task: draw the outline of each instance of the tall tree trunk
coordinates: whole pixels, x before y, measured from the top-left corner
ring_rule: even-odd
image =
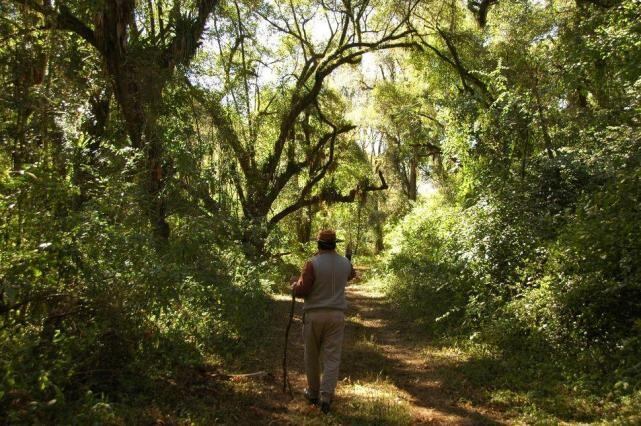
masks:
[[[410,160],[410,167],[408,183],[408,196],[409,200],[416,201],[417,197],[417,173],[418,163],[415,153]]]
[[[297,224],[297,231],[298,243],[305,244],[309,242],[311,238],[311,234],[313,217],[314,213],[313,206],[307,206],[307,208],[301,209],[299,213],[299,220]]]
[[[145,130],[147,150],[146,167],[147,177],[146,181],[148,204],[148,216],[153,228],[155,237],[160,241],[167,241],[170,235],[170,227],[166,220],[167,216],[167,198],[164,192],[167,175],[167,166],[164,160],[164,146],[162,137],[154,119],[152,124],[149,123]]]
[[[384,213],[380,211],[379,198],[377,195],[374,202],[374,209],[372,217],[374,223],[375,243],[375,254],[381,253],[384,249],[384,238],[383,225],[385,218]]]
[[[98,165],[98,154],[109,118],[112,91],[108,90],[100,91],[92,95],[89,101],[91,116],[87,119],[83,125],[83,129],[87,134],[89,138],[86,149],[82,152],[78,152],[74,159],[72,182],[77,187],[79,192],[72,200],[72,208],[77,211],[81,208],[83,204],[91,198],[88,191],[90,186],[94,179],[94,170]]]
[[[140,167],[145,171],[141,184],[145,191],[145,195],[141,201],[142,208],[152,226],[154,235],[158,242],[167,241],[170,235],[170,227],[167,221],[167,208],[166,195],[164,191],[168,172],[165,158],[165,150],[162,132],[158,124],[159,108],[162,101],[162,90],[168,78],[159,68],[148,63],[137,66],[130,64],[123,66],[115,60],[112,63],[114,78],[113,82],[115,94],[122,111],[128,134],[134,148],[144,150],[145,157]]]
[[[43,16],[49,28],[69,31],[75,33],[95,48],[100,53],[113,85],[115,97],[124,117],[127,132],[135,149],[144,150],[146,158],[143,165],[146,176],[141,183],[147,194],[142,204],[159,241],[167,241],[170,229],[166,220],[167,212],[164,190],[166,179],[163,138],[158,126],[157,115],[163,89],[178,64],[187,65],[195,55],[208,18],[219,1],[215,0],[198,0],[194,10],[187,16],[182,14],[179,7],[172,16],[170,26],[176,31],[170,41],[162,34],[163,43],[158,45],[154,27],[149,40],[141,43],[141,34],[136,27],[137,17],[135,0],[112,0],[99,3],[99,9],[93,13],[93,25],[88,25],[73,14],[71,9],[63,3],[20,1]]]

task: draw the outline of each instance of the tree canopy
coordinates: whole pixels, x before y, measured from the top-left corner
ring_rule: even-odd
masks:
[[[640,191],[641,185],[641,8],[638,0],[375,0],[108,0],[98,1],[0,0],[0,263],[0,419],[6,422],[64,423],[80,412],[90,421],[106,421],[94,407],[100,394],[106,405],[154,387],[152,378],[218,357],[224,361],[251,352],[272,312],[273,296],[287,291],[287,279],[313,251],[310,242],[318,229],[334,227],[358,263],[368,264],[384,284],[386,297],[410,323],[418,323],[431,339],[455,339],[493,347],[496,353],[530,353],[529,362],[558,366],[563,377],[589,395],[606,395],[612,411],[596,411],[590,420],[633,422],[625,413],[626,404],[641,407],[639,356],[641,349]]]

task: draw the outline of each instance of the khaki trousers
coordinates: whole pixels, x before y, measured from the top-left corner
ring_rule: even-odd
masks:
[[[331,401],[337,384],[342,348],[345,320],[345,315],[343,311],[334,309],[314,309],[304,314],[303,338],[305,346],[305,368],[310,396],[316,397],[320,394],[321,401]],[[322,381],[320,377],[321,365],[323,370]]]

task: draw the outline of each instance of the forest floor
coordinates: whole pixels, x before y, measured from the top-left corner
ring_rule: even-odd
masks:
[[[222,422],[232,421],[236,424],[291,424],[295,425],[336,424],[388,425],[421,424],[507,424],[506,415],[497,408],[481,402],[481,389],[466,385],[467,381],[459,367],[466,362],[465,354],[450,347],[431,346],[422,338],[418,338],[413,325],[402,322],[375,280],[360,280],[349,285],[347,296],[350,306],[347,313],[342,362],[337,391],[331,414],[326,417],[315,407],[307,403],[302,393],[306,383],[303,362],[301,303],[297,303],[295,318],[290,334],[289,359],[289,375],[294,392],[293,399],[282,393],[282,363],[284,332],[288,317],[291,298],[284,296],[276,297],[274,310],[264,348],[255,354],[255,370],[264,370],[271,373],[262,378],[240,378],[230,381],[231,391],[220,408],[227,413],[220,413]]]
[[[294,398],[282,392],[282,361],[285,329],[289,318],[291,298],[285,294],[273,297],[270,321],[258,330],[253,342],[236,358],[218,359],[196,368],[188,367],[168,379],[157,382],[159,387],[124,415],[122,424],[180,425],[185,424],[270,425],[451,425],[539,424],[564,425],[591,424],[640,424],[639,401],[632,398],[623,403],[605,395],[582,390],[562,375],[554,363],[537,362],[537,353],[524,348],[507,353],[483,344],[457,340],[435,340],[426,333],[426,326],[403,321],[403,316],[385,296],[383,284],[375,272],[361,268],[359,276],[347,289],[348,308],[340,376],[331,414],[326,416],[305,400],[303,393],[306,383],[303,366],[302,303],[298,300],[289,342],[289,373]],[[247,377],[234,375],[253,372],[266,373]]]

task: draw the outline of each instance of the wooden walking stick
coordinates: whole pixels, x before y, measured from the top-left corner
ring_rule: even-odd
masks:
[[[293,322],[294,311],[295,307],[295,293],[292,288],[292,294],[291,305],[288,323],[286,328],[285,335],[284,353],[283,360],[283,393],[287,393],[288,389],[290,397],[293,397],[293,393],[292,389],[291,384],[288,377],[287,360],[288,344],[289,332]]]

